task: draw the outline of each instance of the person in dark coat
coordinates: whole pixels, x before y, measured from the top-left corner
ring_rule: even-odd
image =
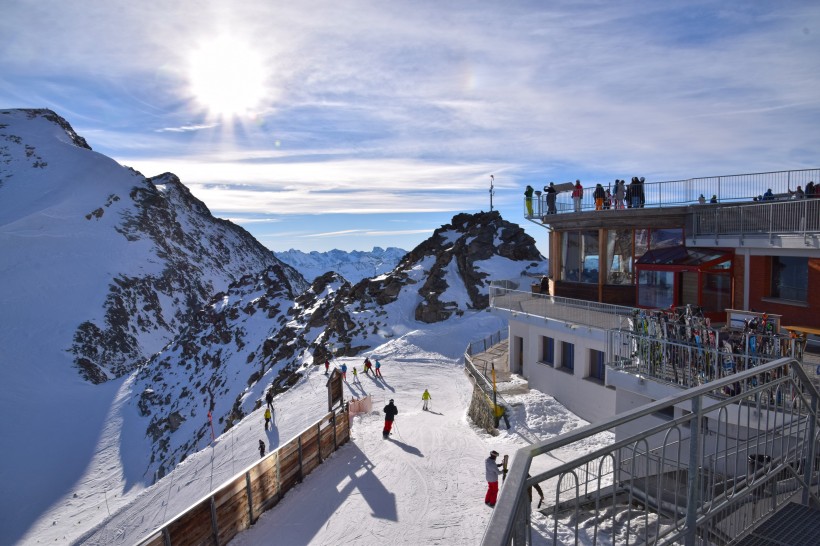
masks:
[[[273,392],[272,388],[269,388],[265,396],[266,403],[269,408],[272,408]]]
[[[383,437],[386,438],[390,435],[395,417],[398,413],[398,409],[394,404],[394,400],[390,399],[389,403],[385,406],[383,410],[385,414],[385,422],[383,432]]]
[[[604,201],[606,197],[605,191],[603,187],[600,183],[597,183],[595,189],[593,193],[593,197],[595,202],[595,210],[598,211],[602,210],[604,205]]]
[[[260,458],[264,457],[265,452],[266,448],[264,441],[260,439],[259,442],[259,446]]]
[[[638,208],[644,208],[645,201],[645,197],[644,186],[645,181],[644,177],[636,178],[637,188]]]
[[[544,191],[546,195],[546,199],[548,208],[547,214],[556,214],[557,211],[556,206],[556,202],[557,192],[554,185],[554,182],[550,182],[549,185],[544,187]]]

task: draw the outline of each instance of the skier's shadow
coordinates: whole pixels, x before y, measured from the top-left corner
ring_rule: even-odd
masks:
[[[279,435],[278,427],[276,427],[275,422],[272,422],[271,429],[266,432],[268,440],[268,447],[269,451],[275,450],[279,445],[280,438]]]
[[[396,393],[395,388],[389,385],[383,377],[380,377],[381,381],[382,382],[380,382],[374,378],[373,379],[376,384],[377,385],[381,388],[385,387],[391,391],[391,392]]]
[[[359,393],[353,385],[357,383],[349,383],[348,387],[352,394],[356,397],[362,398],[368,395],[361,383],[358,383],[358,388],[360,391]]]
[[[428,409],[427,412],[428,413],[437,415],[442,416],[443,416],[443,413],[438,412]]]
[[[405,451],[409,453],[423,458],[424,456],[418,448],[411,446],[392,437],[388,437],[388,440],[394,443],[400,447]]]

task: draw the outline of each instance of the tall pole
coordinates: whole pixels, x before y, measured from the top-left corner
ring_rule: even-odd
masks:
[[[493,210],[493,205],[494,185],[493,187],[494,179],[494,175],[490,175],[491,180],[489,192],[490,196],[490,212],[494,211]]]
[[[499,420],[497,400],[496,375],[493,360],[492,364],[491,371],[493,383],[493,410],[494,424],[497,429],[499,425]]]

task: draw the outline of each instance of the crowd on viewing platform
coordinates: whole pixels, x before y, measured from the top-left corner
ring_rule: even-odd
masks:
[[[645,177],[633,176],[628,184],[624,179],[615,179],[614,183],[582,184],[580,178],[574,182],[559,183],[549,182],[541,191],[528,184],[524,193],[527,218],[541,218],[561,212],[572,212],[638,209],[653,207],[724,204],[743,202],[764,202],[815,198],[820,197],[820,188],[816,188],[814,180],[820,178],[820,169],[799,170],[711,177],[659,182],[646,182]]]

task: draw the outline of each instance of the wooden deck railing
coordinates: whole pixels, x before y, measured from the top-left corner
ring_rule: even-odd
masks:
[[[269,454],[253,465],[239,473],[212,492],[138,542],[137,546],[155,546],[224,545],[242,531],[253,525],[261,514],[278,503],[289,489],[301,481],[350,438],[349,416],[347,411],[333,411],[290,441]]]

